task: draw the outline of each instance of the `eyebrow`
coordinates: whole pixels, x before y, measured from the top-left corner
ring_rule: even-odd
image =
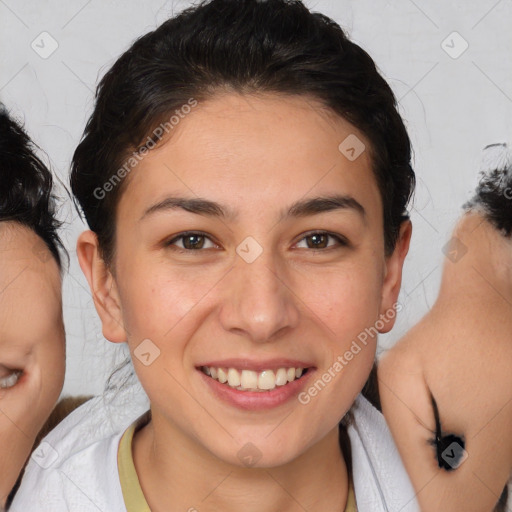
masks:
[[[321,196],[295,201],[287,210],[282,210],[279,217],[279,221],[292,217],[298,218],[336,210],[344,210],[353,211],[359,214],[364,220],[366,216],[365,208],[352,196],[340,194]],[[182,209],[195,214],[212,217],[234,220],[237,218],[237,213],[230,209],[216,202],[201,198],[192,198],[171,196],[162,200],[147,208],[139,220],[141,220],[155,213],[178,209]]]

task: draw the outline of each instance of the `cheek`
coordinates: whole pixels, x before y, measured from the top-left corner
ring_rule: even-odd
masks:
[[[205,295],[213,286],[217,278],[212,271],[207,274],[196,271],[188,272],[184,269],[169,265],[156,264],[144,266],[139,264],[137,272],[118,273],[118,287],[121,301],[123,321],[128,334],[128,340],[135,344],[147,338],[154,340],[157,345],[163,344],[167,340],[172,339],[174,348],[180,340],[173,338],[173,333],[176,327],[181,329],[187,316],[198,310],[197,305],[206,303]]]
[[[356,265],[315,276],[303,285],[302,295],[307,297],[307,305],[324,324],[329,330],[334,338],[342,343],[355,337],[366,328],[374,324],[378,318],[381,292],[381,282],[378,272],[369,264],[368,266]]]
[[[377,340],[376,322],[379,317],[380,295],[382,283],[377,267],[374,262],[367,265],[353,265],[325,276],[311,280],[308,286],[308,305],[316,317],[320,319],[325,337],[323,341],[326,358],[317,378],[323,381],[316,388],[323,389],[324,383],[330,390],[323,394],[317,405],[331,411],[336,416],[337,412],[347,410],[364,385],[374,363]],[[313,388],[312,393],[317,393]]]

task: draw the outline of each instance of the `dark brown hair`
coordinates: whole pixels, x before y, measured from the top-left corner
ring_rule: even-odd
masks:
[[[338,24],[324,15],[310,12],[299,0],[207,0],[189,8],[139,39],[119,58],[102,79],[97,90],[95,108],[86,126],[82,140],[76,149],[72,163],[71,188],[90,228],[97,234],[102,255],[107,263],[111,262],[115,248],[116,207],[131,167],[125,164],[146,147],[145,141],[155,141],[155,128],[192,101],[202,102],[221,92],[230,91],[247,94],[272,93],[312,97],[359,129],[369,140],[374,172],[382,196],[386,253],[392,253],[402,221],[408,218],[406,208],[415,184],[415,176],[411,166],[411,145],[405,126],[398,112],[395,97],[368,54],[356,44],[350,41]]]
[[[0,104],[0,177],[2,184],[0,188],[0,221],[11,221],[16,222],[34,231],[44,242],[61,268],[61,256],[59,250],[65,251],[58,234],[60,223],[56,217],[56,198],[53,194],[53,179],[52,174],[36,153],[38,149],[18,122],[10,116],[4,106]]]

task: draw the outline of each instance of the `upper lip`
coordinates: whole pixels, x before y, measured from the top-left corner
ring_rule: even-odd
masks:
[[[232,368],[244,370],[250,370],[258,372],[266,370],[276,370],[280,368],[312,368],[314,364],[294,359],[284,358],[278,358],[263,360],[253,360],[245,358],[231,358],[229,359],[215,360],[202,363],[197,366],[199,367]]]

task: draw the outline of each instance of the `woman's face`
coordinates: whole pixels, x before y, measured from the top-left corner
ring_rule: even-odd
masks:
[[[392,308],[397,296],[403,255],[385,259],[381,197],[372,171],[367,140],[349,123],[323,110],[311,99],[270,95],[255,97],[227,94],[198,105],[174,127],[171,138],[149,154],[134,168],[118,205],[113,277],[99,278],[94,287],[106,292],[95,297],[105,336],[112,341],[128,341],[137,375],[151,400],[155,430],[160,423],[226,462],[242,465],[252,458],[259,465],[276,465],[292,460],[334,430],[364,385],[374,361],[376,339],[370,337],[356,349],[353,342]],[[90,233],[82,236],[77,248],[84,268],[85,240],[92,240]],[[304,376],[288,383],[297,368],[308,368]],[[258,385],[266,390],[241,391],[238,386],[253,389]],[[212,367],[215,379],[203,370]],[[219,382],[224,372],[229,382]]]
[[[61,280],[58,266],[44,242],[32,230],[12,222],[0,222],[0,452],[0,505],[4,502],[15,483],[32,447],[36,436],[53,408],[62,388],[65,368],[65,340],[62,316],[61,291]]]

